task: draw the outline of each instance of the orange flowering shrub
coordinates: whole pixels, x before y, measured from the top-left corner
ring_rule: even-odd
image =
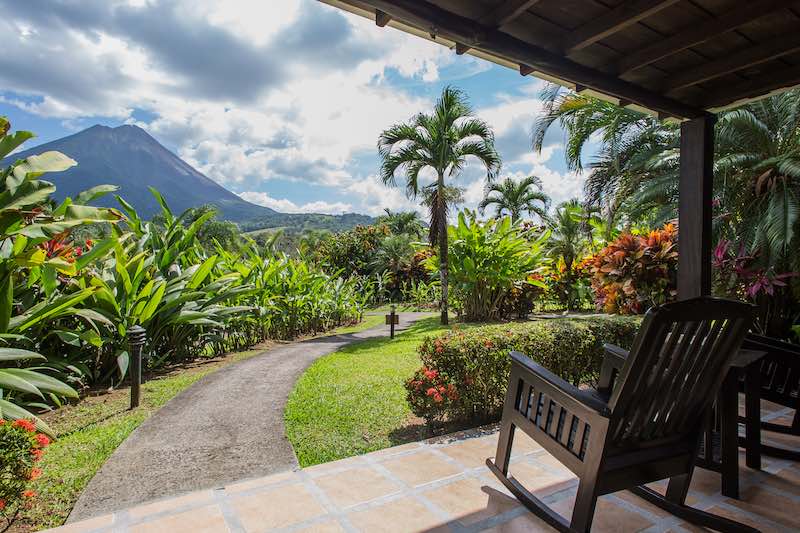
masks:
[[[674,225],[668,224],[661,229],[652,231],[646,235],[623,234],[591,258],[588,263],[592,276],[591,284],[597,308],[607,313],[634,314],[644,313],[652,305],[662,304],[674,299],[676,294],[676,279],[678,255],[677,248],[677,230]]]
[[[6,522],[6,527],[10,526],[27,500],[36,496],[35,492],[26,488],[29,482],[38,478],[43,471],[35,465],[41,458],[50,441],[46,435],[37,432],[34,424],[27,420],[8,421],[0,419],[0,514]]]

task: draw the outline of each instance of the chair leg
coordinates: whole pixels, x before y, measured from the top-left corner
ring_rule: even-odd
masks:
[[[571,530],[577,532],[589,532],[591,527],[597,499],[595,479],[582,479],[579,485],[576,497],[570,525]]]
[[[692,473],[689,473],[671,477],[669,480],[665,496],[666,499],[671,502],[682,506],[685,502],[688,492],[690,486]]]
[[[512,423],[504,420],[501,424],[500,431],[498,437],[498,443],[495,458],[496,465],[504,475],[508,475],[508,470],[515,431],[515,425]]]

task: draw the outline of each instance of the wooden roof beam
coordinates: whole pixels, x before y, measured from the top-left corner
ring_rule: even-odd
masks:
[[[680,0],[630,0],[622,4],[572,31],[565,39],[564,49],[567,56],[586,47],[650,16],[678,2]]]
[[[670,75],[663,87],[669,92],[694,85],[760,64],[800,50],[800,33],[792,32],[791,33],[779,36],[766,42],[729,55],[718,60],[703,64],[695,68],[678,73]]]
[[[494,29],[498,29],[515,19],[528,9],[542,0],[506,0],[499,6],[494,8],[481,18],[479,22],[483,25]],[[461,45],[465,47],[463,51],[459,53],[458,47],[456,50],[459,55],[463,54],[471,48],[466,45]]]
[[[642,87],[570,60],[543,48],[521,40],[496,29],[487,27],[467,18],[448,11],[424,0],[362,0],[365,4],[388,13],[395,20],[402,21],[426,32],[434,33],[452,41],[478,46],[483,51],[516,63],[527,65],[539,72],[575,85],[581,85],[614,98],[627,100],[644,108],[681,118],[693,118],[704,114],[703,110],[648,90]]]
[[[542,0],[506,0],[498,6],[494,8],[483,16],[479,21],[482,25],[498,29],[508,24],[530,8]]]
[[[770,76],[766,78],[760,76],[725,88],[707,96],[702,103],[705,107],[710,108],[720,107],[730,103],[760,96],[780,89],[789,88],[800,84],[800,66],[793,66],[783,70],[778,74]]]
[[[653,44],[625,57],[617,63],[616,70],[620,75],[650,64],[670,55],[674,54],[728,32],[756,19],[794,4],[794,0],[748,0],[737,7],[716,18],[708,20],[686,29],[673,36],[654,40]]]
[[[377,26],[381,27],[385,27],[391,20],[391,16],[384,12],[376,9],[375,12],[375,21]]]

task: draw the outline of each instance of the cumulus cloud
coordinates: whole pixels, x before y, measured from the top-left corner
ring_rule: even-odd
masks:
[[[379,215],[383,209],[419,209],[418,202],[407,199],[402,188],[386,188],[375,176],[375,142],[382,129],[431,107],[436,91],[430,91],[446,71],[448,79],[471,76],[490,67],[488,63],[466,56],[458,56],[441,46],[365,20],[312,0],[282,0],[278,3],[249,0],[0,0],[5,52],[0,58],[0,102],[43,117],[60,119],[67,126],[90,124],[98,117],[140,125],[199,170],[252,201],[283,211],[339,212],[349,210]],[[579,176],[547,175],[547,147],[539,159],[530,159],[530,129],[541,106],[537,96],[542,83],[529,78],[515,94],[501,94],[477,112],[495,128],[498,147],[510,173],[536,170],[556,195],[568,189],[558,179],[579,183]],[[305,203],[273,198],[262,192],[271,179],[329,188],[354,200]],[[480,173],[470,168],[462,178],[470,199],[478,196]],[[363,153],[373,158],[364,163]]]
[[[238,195],[243,199],[256,204],[271,208],[277,211],[285,213],[310,213],[333,214],[339,214],[352,212],[352,208],[351,204],[342,202],[336,202],[330,203],[323,201],[315,201],[299,205],[287,199],[278,199],[270,197],[266,192],[246,191]]]

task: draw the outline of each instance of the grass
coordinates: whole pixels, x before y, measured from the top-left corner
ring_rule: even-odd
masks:
[[[436,308],[426,307],[422,307],[412,302],[401,302],[392,304],[388,303],[377,307],[371,308],[369,312],[389,313],[392,305],[395,305],[397,312],[434,312]]]
[[[325,334],[337,334],[337,335],[354,333],[377,326],[384,324],[384,316],[380,315],[365,315],[360,323],[353,325],[339,327]]]
[[[421,365],[416,349],[425,336],[440,333],[448,329],[440,325],[438,317],[430,317],[419,321],[392,340],[384,338],[369,340],[349,346],[316,361],[298,381],[289,398],[285,414],[287,435],[293,446],[301,466],[305,467],[372,451],[417,439],[420,429],[405,400],[404,382]]]
[[[111,454],[136,428],[176,395],[204,377],[229,364],[249,358],[263,351],[265,345],[255,349],[231,354],[223,358],[208,360],[177,368],[166,374],[149,381],[142,386],[142,404],[137,409],[129,410],[129,389],[121,388],[101,395],[87,397],[77,404],[67,406],[43,416],[58,437],[49,447],[41,462],[43,475],[31,486],[38,494],[31,507],[13,527],[12,531],[34,531],[63,524],[82,491]],[[367,316],[361,323],[336,329],[327,333],[351,333],[372,327],[383,322],[383,317]]]

